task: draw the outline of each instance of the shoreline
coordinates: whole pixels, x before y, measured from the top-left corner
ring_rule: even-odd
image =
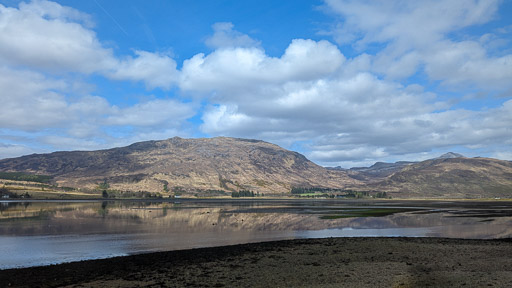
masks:
[[[364,198],[354,199],[348,198],[342,199],[314,198],[280,197],[238,198],[221,198],[211,197],[195,198],[192,197],[188,198],[8,198],[0,199],[0,202],[8,203],[11,202],[117,202],[115,201],[124,202],[194,202],[199,202],[203,201],[214,202],[268,202],[277,201],[275,202],[285,201],[310,202],[320,201],[329,202],[355,202],[353,203],[364,202],[376,203],[383,202],[397,202],[397,203],[410,201],[413,202],[435,202],[440,201],[445,202],[476,202],[488,203],[495,202],[499,203],[508,202],[512,202],[512,198],[502,198],[498,199],[492,198],[400,198],[384,199]]]
[[[474,286],[512,287],[512,239],[473,240],[442,238],[373,238],[355,237],[349,238],[298,239],[236,245],[152,253],[76,262],[46,266],[0,270],[0,283],[10,287],[54,287],[58,286],[103,287],[132,287],[136,286],[157,287],[351,287],[397,287],[448,286],[453,287]]]

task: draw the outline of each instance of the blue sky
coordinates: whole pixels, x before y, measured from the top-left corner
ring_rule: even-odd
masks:
[[[302,153],[319,165],[348,167],[372,164],[377,161],[424,160],[452,150],[471,157],[481,156],[512,160],[512,1],[351,1],[347,0],[297,1],[108,1],[101,0],[22,1],[0,0],[0,99],[3,111],[0,115],[0,158],[64,150],[92,150],[123,146],[139,141],[164,139],[176,136],[188,138],[224,136],[262,139]]]

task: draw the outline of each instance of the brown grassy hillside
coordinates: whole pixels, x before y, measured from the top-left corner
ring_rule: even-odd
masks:
[[[209,189],[231,191],[245,189],[257,192],[276,193],[288,193],[292,187],[319,187],[342,188],[349,184],[357,184],[358,181],[348,177],[344,171],[328,171],[324,168],[313,163],[300,154],[263,141],[229,138],[224,137],[196,139],[184,139],[176,137],[167,140],[139,142],[126,147],[95,151],[56,152],[49,154],[36,154],[16,158],[0,160],[0,171],[22,172],[54,176],[54,181],[63,186],[94,188],[106,180],[111,189],[137,191],[142,190],[156,192],[164,192],[164,184],[170,191],[182,188],[189,191],[196,189],[203,190]]]
[[[447,198],[492,198],[496,197],[507,198],[512,198],[512,162],[488,158],[472,158],[458,157],[460,158],[434,159],[425,161],[407,166],[390,176],[385,180],[370,186],[373,189],[391,192],[394,197]]]

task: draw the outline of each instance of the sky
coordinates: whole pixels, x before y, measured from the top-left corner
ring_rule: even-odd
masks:
[[[379,161],[424,160],[452,151],[471,157],[481,156],[512,160],[512,1],[485,0],[363,1],[340,0],[310,1],[288,0],[229,1],[97,0],[26,1],[0,0],[0,159],[63,150],[94,150],[125,146],[138,141],[167,139],[175,136],[190,138],[226,136],[264,140],[301,153],[319,165],[344,167],[367,166]]]

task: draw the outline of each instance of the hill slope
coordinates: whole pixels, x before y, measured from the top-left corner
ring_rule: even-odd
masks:
[[[342,188],[349,184],[357,184],[358,181],[348,177],[344,171],[330,171],[313,163],[298,153],[286,150],[276,145],[261,141],[220,137],[199,139],[184,139],[175,137],[168,140],[139,142],[126,147],[95,151],[56,152],[49,154],[36,154],[16,158],[0,160],[0,171],[33,173],[53,176],[57,183],[64,186],[94,188],[103,181],[107,181],[111,188],[120,190],[162,192],[166,183],[170,190],[179,188],[205,190],[210,189],[225,191],[247,189],[257,192],[278,193],[288,193],[292,187],[319,187]]]
[[[406,198],[408,197],[431,198],[484,198],[501,197],[508,198],[512,197],[512,162],[488,158],[473,158],[457,157],[455,158],[438,158],[424,161],[406,166],[401,170],[391,175],[385,180],[368,186],[375,190],[391,192],[394,197]]]

